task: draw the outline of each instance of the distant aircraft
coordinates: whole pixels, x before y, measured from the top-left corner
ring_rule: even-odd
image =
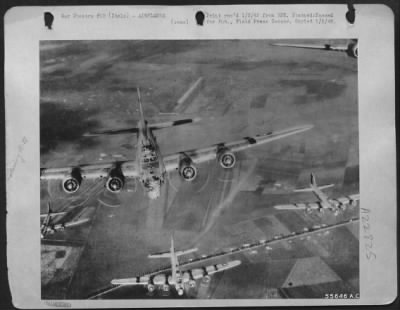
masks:
[[[334,199],[329,198],[326,194],[321,191],[324,189],[329,188],[334,186],[334,184],[330,184],[322,186],[317,186],[316,179],[313,173],[311,174],[310,188],[300,189],[293,190],[296,192],[313,192],[319,201],[310,203],[299,203],[282,205],[278,205],[273,208],[283,210],[304,210],[308,212],[312,212],[313,210],[317,210],[321,212],[324,210],[328,210],[332,211],[336,215],[338,215],[340,211],[345,209],[347,205],[355,206],[360,199],[360,195],[356,194],[342,197]]]
[[[236,260],[223,264],[219,264],[183,271],[180,268],[178,257],[187,254],[197,251],[197,248],[195,248],[183,251],[175,251],[173,238],[171,235],[171,243],[170,252],[149,255],[148,258],[169,258],[171,263],[171,274],[161,273],[150,274],[132,278],[122,279],[115,279],[111,281],[111,284],[116,285],[140,285],[147,286],[148,292],[153,292],[157,286],[161,286],[164,291],[169,291],[171,286],[174,286],[179,296],[182,296],[184,292],[184,287],[186,283],[191,287],[196,287],[196,279],[205,278],[209,279],[210,276],[218,272],[233,268],[241,264],[241,260]],[[201,263],[201,259],[196,262]]]
[[[350,57],[354,58],[358,58],[358,41],[356,40],[352,40],[347,44],[338,45],[324,44],[302,44],[280,43],[275,43],[271,44],[274,46],[289,47],[299,48],[312,49],[318,49],[322,50],[335,51],[344,52]]]
[[[179,263],[177,271],[189,265],[200,263],[206,259],[216,259],[244,253],[256,254],[259,249],[263,248],[267,251],[274,250],[273,246],[285,242],[291,243],[297,240],[303,241],[308,240],[314,235],[320,236],[329,234],[330,230],[360,222],[358,218],[351,218],[332,224],[316,224],[309,227],[305,227],[301,230],[292,232],[286,235],[282,234],[275,235],[268,239],[261,239],[253,242],[247,243],[237,247],[232,247],[228,249],[224,249],[220,252],[209,255],[205,257],[190,259],[184,262]],[[129,279],[111,280],[111,286],[103,288],[87,298],[91,299],[95,299],[105,295],[113,291],[117,290],[125,285],[140,285],[147,286],[148,290],[152,292],[155,290],[155,285],[161,285],[164,290],[169,290],[170,288],[166,280],[167,278],[165,274],[170,273],[171,268],[166,267],[139,277]],[[195,280],[202,277],[207,277],[213,272],[229,269],[241,264],[241,261],[231,261],[226,264],[212,265],[204,268],[188,270],[183,272],[184,283],[188,282],[193,288],[196,284]],[[165,257],[170,257],[168,252]],[[204,271],[208,273],[204,276]],[[223,266],[229,266],[224,269]],[[172,281],[172,277],[168,278]]]
[[[70,227],[77,226],[81,225],[90,221],[90,218],[86,218],[80,219],[83,213],[86,213],[86,209],[72,220],[70,221],[58,223],[53,223],[53,218],[60,216],[66,215],[68,213],[66,212],[52,212],[50,205],[50,203],[48,203],[48,210],[47,214],[41,214],[40,217],[44,219],[41,225],[41,238],[43,239],[48,234],[52,234],[58,231],[62,231],[66,229],[64,228]]]
[[[87,134],[87,136],[110,135],[129,133],[137,133],[137,155],[135,160],[119,161],[108,163],[91,164],[60,168],[41,168],[40,179],[45,180],[62,180],[62,187],[66,193],[75,193],[79,188],[83,179],[105,179],[105,185],[108,190],[114,193],[120,192],[124,185],[126,178],[136,178],[140,180],[143,187],[149,198],[154,199],[160,197],[161,187],[165,180],[167,172],[177,171],[184,180],[193,181],[197,175],[196,164],[216,159],[222,167],[227,169],[235,167],[236,159],[234,153],[249,148],[276,140],[311,129],[314,126],[308,125],[291,128],[275,132],[271,132],[253,137],[246,137],[238,141],[226,143],[218,143],[206,148],[183,151],[164,157],[161,153],[155,137],[153,131],[159,129],[197,122],[201,119],[185,119],[169,122],[149,125],[144,118],[139,89],[137,89],[140,117],[137,127],[131,128],[112,130]]]

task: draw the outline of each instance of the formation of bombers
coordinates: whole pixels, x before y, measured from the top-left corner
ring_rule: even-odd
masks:
[[[185,181],[191,182],[198,176],[197,167],[201,163],[216,160],[222,169],[234,169],[237,159],[237,153],[258,146],[310,130],[314,126],[308,124],[276,131],[272,131],[253,136],[244,137],[235,141],[216,143],[207,147],[180,151],[167,155],[161,153],[155,132],[165,128],[202,122],[200,118],[191,118],[159,123],[148,123],[144,116],[139,87],[137,88],[138,104],[140,118],[136,127],[116,129],[86,133],[87,136],[118,135],[122,134],[135,135],[136,150],[136,156],[134,160],[123,160],[104,163],[93,163],[68,167],[50,168],[40,168],[40,180],[60,182],[62,190],[68,194],[78,193],[82,183],[88,180],[96,180],[103,183],[108,191],[116,194],[122,191],[128,179],[138,180],[148,198],[152,200],[159,199],[162,187],[170,173],[176,173]],[[130,278],[112,280],[110,284],[114,287],[139,285],[146,287],[149,293],[153,293],[159,286],[163,292],[174,288],[179,296],[183,296],[186,289],[196,287],[196,281],[202,279],[208,282],[213,274],[236,267],[242,264],[240,260],[226,260],[222,263],[214,264],[205,264],[216,256],[203,257],[195,260],[197,266],[191,267],[194,262],[190,261],[183,263],[179,261],[180,257],[197,251],[197,247],[187,250],[176,250],[172,235],[169,252],[148,255],[148,258],[169,258],[170,267]],[[333,198],[328,197],[322,190],[333,187],[334,183],[318,187],[315,175],[311,172],[310,179],[310,187],[302,189],[296,189],[295,192],[312,192],[318,200],[287,204],[275,205],[275,210],[302,210],[308,213],[315,212],[330,212],[337,216],[349,206],[356,206],[360,198],[359,193]],[[45,239],[48,234],[53,234],[68,228],[82,225],[90,221],[92,208],[84,208],[71,216],[70,211],[53,212],[49,201],[47,213],[41,215],[41,238]],[[351,41],[347,46],[320,45],[309,45],[278,43],[272,45],[300,48],[307,48],[337,51],[343,51],[353,58],[358,58],[358,45],[357,41]],[[267,246],[271,243],[296,238],[302,235],[343,225],[343,222],[327,227],[307,228],[302,232],[276,238],[270,241],[262,240],[253,245],[244,245],[237,251],[247,251],[253,247]],[[228,256],[236,251],[217,256]]]

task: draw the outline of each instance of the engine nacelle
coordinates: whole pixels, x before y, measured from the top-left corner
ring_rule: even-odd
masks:
[[[211,277],[209,275],[205,275],[203,279],[204,283],[209,283],[211,281]]]
[[[229,169],[234,167],[236,162],[236,158],[233,152],[232,152],[228,149],[222,149],[218,151],[217,156],[217,160],[222,167],[226,169]]]
[[[150,292],[151,293],[155,291],[155,285],[154,285],[150,283],[150,284],[147,285],[147,289],[149,293]]]
[[[125,182],[125,178],[120,168],[115,168],[110,171],[109,178],[107,179],[106,186],[107,190],[111,191],[109,192],[117,193],[121,191],[124,186]]]
[[[162,285],[162,290],[165,292],[169,292],[170,291],[170,287],[169,284],[166,284]]]
[[[197,174],[197,169],[194,165],[192,161],[189,157],[188,157],[181,159],[179,167],[179,174],[187,181],[192,181],[196,178]]]
[[[194,288],[196,287],[196,281],[194,280],[190,280],[189,283],[189,287]]]
[[[77,192],[81,184],[82,180],[82,176],[79,168],[74,168],[71,172],[70,176],[63,180],[62,184],[63,190],[67,193],[71,194]]]
[[[184,289],[182,285],[178,285],[176,288],[176,290],[179,296],[183,296],[184,292]]]
[[[355,58],[358,58],[358,43],[352,43],[348,45],[348,47],[347,52],[348,56]]]

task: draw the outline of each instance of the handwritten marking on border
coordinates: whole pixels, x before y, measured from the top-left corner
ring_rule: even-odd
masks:
[[[24,136],[19,144],[17,148],[18,150],[17,154],[11,165],[11,166],[9,169],[9,173],[7,179],[8,180],[10,180],[13,176],[16,168],[19,162],[25,162],[24,158],[22,156],[25,146],[28,142],[28,139]]]
[[[370,222],[371,210],[366,208],[361,208],[361,222],[363,233],[364,244],[366,252],[366,258],[369,260],[375,259],[377,258],[375,252],[373,251],[374,243],[374,239],[373,235],[371,231],[371,226]]]

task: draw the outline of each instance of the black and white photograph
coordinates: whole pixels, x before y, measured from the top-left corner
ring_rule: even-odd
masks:
[[[4,15],[4,70],[6,149],[6,271],[12,305],[17,308],[97,308],[325,306],[386,305],[397,299],[397,217],[395,95],[394,14],[388,6],[376,4],[276,4],[272,5],[195,5],[59,6],[13,7]]]
[[[358,80],[358,39],[320,39],[244,40],[40,40],[40,227],[40,270],[41,296],[42,300],[109,299],[325,299],[338,295],[345,299],[360,299],[360,213],[364,212],[360,200]]]

